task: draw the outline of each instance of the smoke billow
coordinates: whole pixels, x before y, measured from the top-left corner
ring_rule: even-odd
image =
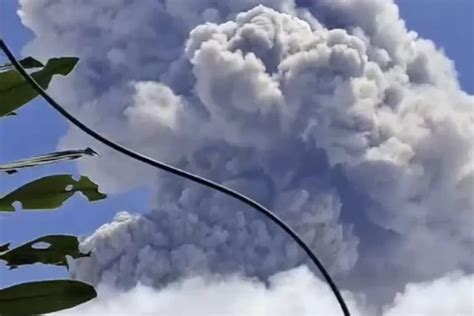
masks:
[[[304,1],[300,0],[192,1],[105,1],[87,2],[22,0],[21,19],[37,36],[25,49],[38,57],[69,54],[82,58],[71,80],[53,84],[53,92],[83,119],[102,132],[139,151],[240,190],[271,208],[305,238],[346,288],[365,294],[381,304],[386,303],[409,282],[428,281],[456,270],[473,273],[474,181],[474,98],[460,89],[453,64],[431,41],[419,38],[415,32],[407,30],[393,1]],[[156,202],[148,214],[134,215],[124,212],[84,240],[83,247],[95,250],[91,258],[74,262],[73,277],[129,290],[138,284],[159,288],[184,277],[238,274],[266,281],[276,273],[307,263],[302,252],[277,228],[245,206],[206,189],[138,166],[97,145],[105,159],[81,161],[78,165],[111,192],[125,191],[136,185],[149,185],[156,193]],[[90,142],[72,128],[60,142],[60,147]],[[387,315],[403,310],[416,289],[408,288]]]
[[[306,268],[302,267],[288,271],[279,273],[271,277],[266,285],[254,279],[250,279],[235,275],[218,278],[206,278],[198,276],[168,285],[165,289],[158,291],[150,287],[139,285],[130,290],[125,292],[112,288],[100,288],[98,299],[72,310],[58,313],[60,315],[143,315],[147,314],[170,315],[190,315],[203,316],[208,315],[285,316],[296,315],[300,316],[319,315],[339,315],[340,311],[327,285],[318,279]],[[371,310],[365,306],[364,301],[349,293],[345,293],[349,305],[354,316],[372,316]]]
[[[198,276],[170,284],[164,289],[159,291],[150,287],[139,285],[128,291],[121,291],[114,288],[101,287],[98,299],[74,309],[57,313],[61,315],[140,315],[148,314],[171,315],[194,315],[198,316],[211,315],[280,316],[340,315],[340,312],[328,287],[305,267],[300,267],[285,272],[281,272],[271,277],[267,286],[256,280],[235,275],[217,278],[206,278]],[[413,315],[420,316],[447,315],[465,316],[472,315],[474,299],[473,285],[474,277],[455,272],[444,276],[433,281],[407,285],[403,292],[397,294],[395,300],[378,313],[361,297],[347,292],[343,292],[353,316],[373,316],[377,315],[388,316]]]

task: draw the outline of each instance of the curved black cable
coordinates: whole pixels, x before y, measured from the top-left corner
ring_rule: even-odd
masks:
[[[321,262],[310,248],[298,235],[298,234],[276,215],[262,205],[248,197],[236,191],[226,187],[211,180],[206,179],[194,174],[155,160],[125,147],[101,135],[90,128],[77,119],[54,100],[26,71],[20,64],[8,47],[4,41],[0,38],[0,48],[6,55],[13,66],[34,89],[40,95],[57,111],[64,117],[81,130],[93,138],[111,148],[129,157],[154,167],[187,179],[218,191],[234,198],[244,203],[253,208],[267,217],[282,229],[304,250],[307,255],[317,267],[330,287],[338,302],[342,311],[345,316],[350,316],[349,310],[338,288]]]

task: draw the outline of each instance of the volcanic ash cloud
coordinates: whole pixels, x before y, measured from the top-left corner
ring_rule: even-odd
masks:
[[[330,270],[346,287],[387,301],[408,283],[434,279],[456,270],[473,271],[473,141],[474,137],[473,97],[460,89],[453,63],[429,41],[408,30],[391,1],[174,1],[111,2],[22,1],[22,19],[37,35],[25,50],[37,56],[69,54],[82,58],[70,81],[55,82],[52,89],[75,113],[101,131],[139,151],[237,189],[267,205],[290,224],[321,257]],[[95,250],[90,259],[76,261],[71,275],[80,279],[127,289],[139,284],[159,288],[184,276],[240,274],[266,280],[273,274],[307,263],[302,252],[280,230],[250,209],[226,197],[203,188],[138,166],[97,145],[104,158],[79,162],[79,168],[112,192],[126,191],[135,185],[148,185],[157,195],[151,212],[140,215],[121,213],[83,241],[84,248]],[[72,128],[59,144],[59,148],[90,144],[89,140]],[[47,18],[55,9],[65,13],[54,19]]]

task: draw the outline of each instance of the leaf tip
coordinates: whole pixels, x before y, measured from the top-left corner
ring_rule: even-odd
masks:
[[[10,243],[5,243],[7,244],[0,245],[0,252],[5,252],[9,250]]]
[[[84,152],[86,155],[95,156],[99,156],[99,154],[91,148],[89,147],[87,147],[84,151]]]

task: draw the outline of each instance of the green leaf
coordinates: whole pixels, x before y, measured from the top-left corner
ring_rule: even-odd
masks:
[[[19,60],[19,62],[23,68],[27,69],[34,68],[44,67],[44,65],[33,57],[30,56]],[[8,63],[0,66],[0,71],[3,70],[9,70],[14,68],[12,64]]]
[[[8,114],[35,98],[38,94],[22,76],[15,70],[7,70],[9,71],[0,72],[0,117]],[[78,62],[78,58],[72,57],[63,57],[49,59],[44,68],[35,72],[31,75],[43,89],[47,89],[53,76],[59,74],[64,76],[71,72],[74,67]]]
[[[0,253],[3,252],[8,251],[9,249],[10,243],[8,243],[6,244],[0,245]]]
[[[23,209],[54,209],[59,207],[76,192],[81,192],[90,201],[95,201],[103,199],[107,196],[99,192],[98,185],[93,182],[87,177],[83,176],[77,181],[72,178],[72,175],[55,175],[41,178],[27,184],[6,195],[0,199],[0,211],[15,211],[13,203],[17,201],[21,203]]]
[[[91,253],[81,253],[79,249],[79,242],[75,236],[65,235],[48,235],[36,239],[4,253],[0,255],[0,260],[6,261],[7,265],[10,269],[14,269],[22,265],[28,265],[38,263],[69,267],[67,261],[66,256],[70,256],[74,258],[88,257]]]
[[[18,62],[21,64],[22,68],[23,67],[27,69],[30,68],[35,68],[44,67],[44,65],[33,57],[29,56],[29,57],[24,58]]]
[[[95,298],[97,294],[94,288],[89,284],[73,280],[49,280],[45,281],[31,282],[16,285],[0,290],[0,314],[12,314],[17,315],[50,313],[74,307]]]
[[[6,164],[0,165],[0,170],[9,174],[17,172],[17,169],[26,168],[41,165],[54,163],[67,160],[71,160],[80,158],[86,156],[94,156],[98,155],[92,148],[87,148],[83,150],[71,150],[55,152],[35,157],[20,160],[16,161]]]

